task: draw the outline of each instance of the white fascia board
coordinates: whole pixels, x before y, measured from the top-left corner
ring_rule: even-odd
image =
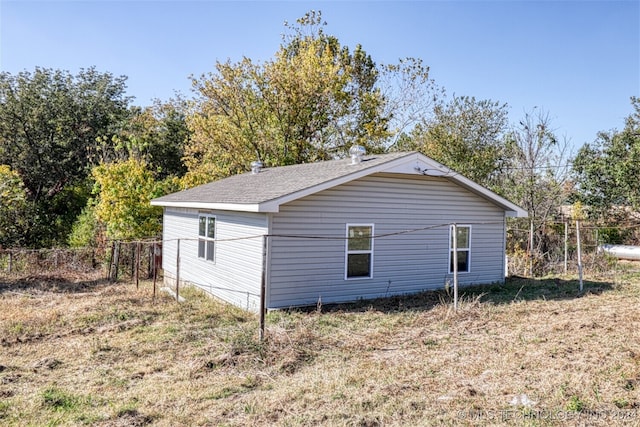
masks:
[[[151,200],[151,205],[156,206],[168,207],[187,208],[195,209],[218,210],[252,212],[269,212],[271,211],[264,210],[262,204],[235,204],[195,202],[158,201]]]

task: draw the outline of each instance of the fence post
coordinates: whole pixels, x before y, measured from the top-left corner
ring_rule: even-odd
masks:
[[[156,245],[155,240],[149,247],[149,258],[148,267],[147,274],[148,272],[147,278],[152,278],[154,274],[155,258],[155,249]]]
[[[579,282],[579,289],[581,293],[583,290],[583,271],[581,254],[581,250],[580,227],[580,221],[576,221],[576,225],[577,247],[578,264]]]
[[[135,279],[136,289],[139,289],[139,281],[140,261],[140,254],[141,246],[140,242],[136,242],[135,249]]]
[[[112,281],[117,281],[119,270],[119,261],[121,249],[121,243],[119,240],[115,246],[114,260],[114,269]]]
[[[262,240],[262,269],[261,278],[260,301],[259,326],[259,339],[261,343],[264,339],[265,335],[265,330],[266,298],[266,284],[267,254],[268,244],[267,235],[263,235]]]
[[[533,218],[530,222],[530,228],[529,245],[530,249],[529,253],[530,263],[530,268],[529,275],[532,279],[534,276],[534,229]]]
[[[567,274],[568,266],[568,221],[565,221],[564,226],[564,272],[565,276]]]
[[[8,273],[11,274],[12,272],[13,254],[13,253],[10,249],[8,253],[9,254],[8,263]]]
[[[115,252],[115,241],[113,241],[111,246],[110,255],[108,266],[107,279],[110,280],[112,279],[112,270]]]
[[[453,222],[451,229],[453,248],[452,260],[453,262],[453,272],[454,302],[454,311],[457,311],[458,305],[458,265],[457,242],[457,224]]]
[[[153,300],[155,303],[156,297],[156,290],[157,276],[156,255],[155,257],[157,243],[154,242],[151,246],[152,250],[152,256],[149,258],[152,260],[153,270]]]
[[[176,260],[176,301],[179,302],[179,293],[180,271],[180,239],[177,239]]]
[[[135,273],[135,268],[136,258],[135,251],[136,247],[134,242],[132,242],[130,246],[131,248],[131,273],[130,275],[132,283],[134,281]]]

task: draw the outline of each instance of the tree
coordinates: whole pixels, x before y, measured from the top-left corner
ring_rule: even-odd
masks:
[[[429,67],[425,66],[422,60],[417,58],[403,58],[396,64],[388,64],[381,67],[379,85],[385,102],[383,116],[388,117],[389,124],[388,128],[390,137],[386,144],[390,150],[404,150],[402,143],[410,139],[407,134],[412,132],[415,126],[419,126],[432,118],[435,107],[441,104],[441,99],[445,94],[444,89],[436,85],[433,79],[429,77]]]
[[[505,197],[527,210],[529,216],[527,220],[533,227],[535,235],[532,251],[538,254],[544,253],[548,242],[545,230],[546,223],[559,212],[558,208],[567,201],[572,191],[570,176],[568,141],[558,139],[555,134],[548,114],[541,110],[529,112],[507,136],[507,162],[502,183],[502,191]]]
[[[600,132],[594,144],[585,144],[578,152],[574,161],[574,173],[580,199],[591,212],[592,216],[603,218],[615,212],[624,216],[629,213],[629,208],[636,211],[640,210],[640,186],[638,182],[640,175],[640,98],[632,97],[631,101],[634,111],[627,117],[624,129],[620,131]]]
[[[26,228],[27,204],[27,199],[25,190],[20,176],[7,165],[0,165],[0,247],[21,246],[22,242],[24,230]]]
[[[447,103],[439,103],[435,106],[432,118],[423,120],[421,124],[415,127],[408,137],[400,140],[397,145],[400,150],[417,150],[442,163],[476,182],[497,190],[499,174],[505,163],[505,150],[504,137],[508,128],[507,105],[488,100],[477,100],[473,97],[455,97]]]
[[[129,98],[125,96],[125,77],[116,78],[109,73],[100,73],[93,68],[82,70],[75,76],[65,71],[38,68],[32,73],[25,71],[14,75],[4,72],[0,73],[0,164],[6,164],[19,174],[23,182],[30,207],[30,215],[24,243],[30,245],[48,245],[65,241],[71,224],[86,202],[89,193],[86,181],[91,165],[97,164],[98,148],[96,143],[98,139],[109,140],[118,132],[123,121],[127,118]]]
[[[194,90],[200,95],[188,120],[192,136],[185,150],[185,162],[189,170],[185,180],[188,186],[246,171],[252,161],[259,159],[268,166],[274,166],[323,160],[346,155],[353,144],[363,145],[369,152],[381,152],[387,149],[397,131],[394,117],[410,98],[400,92],[390,92],[390,97],[386,96],[380,82],[395,78],[409,83],[407,87],[416,88],[428,81],[427,70],[416,61],[407,61],[397,66],[379,67],[359,44],[353,51],[339,43],[338,39],[325,33],[321,13],[311,11],[297,21],[297,25],[285,24],[288,32],[274,58],[260,65],[246,58],[234,64],[230,61],[216,63],[216,71],[193,81]],[[402,95],[405,103],[399,101]]]
[[[178,98],[163,102],[156,100],[152,106],[144,108],[134,107],[130,108],[130,117],[119,135],[114,138],[114,157],[122,159],[134,157],[145,161],[158,179],[162,179],[172,176],[181,177],[188,171],[182,160],[184,153],[184,147],[190,137],[186,121],[187,108],[186,101]]]
[[[95,180],[94,194],[96,194],[95,217],[106,225],[106,236],[113,239],[132,239],[157,236],[161,230],[161,222],[162,208],[150,205],[150,199],[164,195],[164,188],[157,183],[147,166],[146,162],[132,158],[107,164],[101,164],[93,169],[92,175]]]

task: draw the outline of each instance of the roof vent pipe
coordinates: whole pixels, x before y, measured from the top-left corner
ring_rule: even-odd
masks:
[[[362,158],[366,153],[366,152],[365,148],[359,145],[354,145],[350,148],[349,153],[351,157],[351,164],[353,165],[360,164],[362,160]]]
[[[251,163],[251,173],[254,174],[258,174],[261,170],[263,167],[263,163],[259,160],[258,160]]]

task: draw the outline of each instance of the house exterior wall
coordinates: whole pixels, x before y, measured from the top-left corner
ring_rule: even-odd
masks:
[[[459,274],[459,285],[468,285],[504,281],[504,256],[505,234],[504,211],[482,198],[442,178],[393,174],[375,174],[286,204],[273,216],[269,250],[269,276],[267,292],[267,307],[272,308],[314,304],[320,300],[324,303],[349,301],[416,292],[444,287],[447,282],[452,283],[452,276],[449,272],[449,224],[471,225],[471,263],[469,272]],[[345,279],[345,244],[346,226],[348,224],[372,224],[374,229],[374,241],[372,278]],[[312,236],[315,238],[296,238],[283,236]],[[403,231],[422,229],[422,230],[392,235]]]
[[[206,211],[182,208],[165,208],[163,219],[163,266],[166,284],[175,285],[177,266],[176,256],[178,238],[180,242],[180,282],[197,286],[228,302],[252,311],[259,311],[260,289],[262,274],[263,240],[261,236],[268,232],[268,218],[266,214],[220,211]],[[199,214],[215,215],[216,228],[215,257],[213,262],[198,257]]]

